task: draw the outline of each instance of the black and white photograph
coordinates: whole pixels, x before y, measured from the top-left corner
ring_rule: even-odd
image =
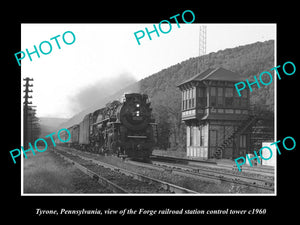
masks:
[[[5,70],[2,83],[3,141],[3,185],[5,198],[3,216],[11,219],[19,217],[25,221],[44,220],[58,222],[97,223],[114,222],[115,217],[125,223],[137,220],[143,223],[153,220],[192,222],[201,224],[207,221],[236,222],[252,221],[256,223],[281,219],[290,219],[297,214],[296,197],[298,192],[297,179],[298,170],[297,135],[298,114],[297,105],[297,53],[298,48],[295,7],[292,3],[266,4],[253,2],[234,4],[227,2],[212,2],[212,7],[198,1],[193,7],[167,3],[157,5],[152,2],[137,2],[133,8],[127,1],[124,6],[114,1],[114,7],[99,3],[71,3],[80,6],[80,10],[74,10],[67,1],[68,7],[54,3],[45,7],[41,4],[31,8],[18,5],[9,9],[3,26]]]
[[[45,194],[79,194],[112,195],[116,194],[145,195],[276,195],[276,148],[265,147],[264,151],[258,152],[264,146],[268,146],[275,141],[275,89],[276,75],[270,70],[276,66],[276,24],[193,24],[165,22],[159,25],[147,24],[21,24],[21,52],[18,59],[21,63],[22,89],[24,94],[23,109],[23,137],[28,150],[23,158],[22,194],[26,195]],[[263,76],[258,75],[264,71],[271,71]],[[261,156],[255,157],[254,149]]]

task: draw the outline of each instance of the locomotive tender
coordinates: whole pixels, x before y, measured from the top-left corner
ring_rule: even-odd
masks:
[[[98,109],[92,113],[87,114],[79,124],[74,125],[68,129],[71,133],[71,139],[69,142],[69,146],[82,150],[97,153],[104,153],[115,154],[123,158],[128,157],[138,159],[148,159],[152,152],[157,140],[157,127],[151,113],[150,100],[146,94],[133,93],[129,94],[125,94],[124,102],[116,101],[107,104],[105,108]]]

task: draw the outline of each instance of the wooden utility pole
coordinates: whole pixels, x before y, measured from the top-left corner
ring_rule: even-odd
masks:
[[[29,98],[33,98],[32,97],[27,94],[34,91],[28,89],[34,85],[30,84],[29,85],[29,81],[33,81],[33,79],[28,77],[23,79],[25,81],[25,85],[23,85],[25,88],[26,89],[22,92],[25,92],[25,96],[22,98],[25,98],[23,105],[23,145],[24,149],[28,149],[28,142],[30,138],[29,133],[29,107],[30,107],[29,105],[33,103],[28,101]]]

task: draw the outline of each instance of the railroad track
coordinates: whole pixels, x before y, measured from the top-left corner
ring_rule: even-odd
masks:
[[[234,174],[232,171],[226,170],[223,171],[208,167],[198,167],[200,166],[195,167],[173,163],[170,163],[152,160],[152,164],[128,160],[127,163],[134,164],[138,166],[146,167],[152,169],[163,171],[167,171],[170,173],[190,177],[220,184],[223,182],[231,183],[239,185],[243,185],[269,191],[274,191],[274,177],[270,176],[261,176],[261,178],[251,177],[236,173]]]
[[[174,174],[185,175],[194,177],[198,177],[203,179],[212,181],[218,183],[222,182],[226,182],[238,184],[256,188],[270,191],[274,191],[274,181],[273,177],[264,176],[264,178],[259,178],[251,177],[239,174],[234,174],[230,171],[224,172],[226,171],[217,171],[211,168],[195,167],[179,165],[157,161],[152,161],[152,164],[161,168],[165,168]]]
[[[178,162],[187,163],[193,163],[198,164],[196,163],[203,164],[210,164],[215,165],[218,163],[211,161],[197,159],[193,159],[183,158],[171,156],[155,155],[150,155],[151,159],[157,160],[161,160],[159,159],[166,161]]]
[[[202,166],[215,168],[231,170],[237,170],[237,168],[233,166],[225,164],[217,164],[216,162],[203,160],[193,159],[175,157],[158,155],[152,155],[151,158],[152,159],[156,161],[170,162],[175,163],[187,164],[188,165]],[[247,173],[260,174],[268,176],[274,176],[274,169],[272,168],[262,168],[256,167],[258,168],[244,166],[242,169],[243,172],[239,172],[240,174],[243,173]]]
[[[127,170],[84,156],[76,154],[76,153],[63,150],[55,150],[54,152],[66,160],[71,163],[79,169],[115,193],[168,193],[170,194],[175,193],[194,194],[198,194],[197,192],[163,181],[156,179]]]

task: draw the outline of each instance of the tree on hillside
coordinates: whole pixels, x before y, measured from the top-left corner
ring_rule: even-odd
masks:
[[[152,98],[152,102],[153,112],[156,120],[158,124],[158,128],[162,133],[159,134],[161,137],[160,141],[161,145],[166,146],[173,149],[183,148],[182,139],[183,141],[185,132],[181,132],[184,128],[184,124],[181,120],[181,92],[174,86],[170,86],[164,91],[160,91]]]

